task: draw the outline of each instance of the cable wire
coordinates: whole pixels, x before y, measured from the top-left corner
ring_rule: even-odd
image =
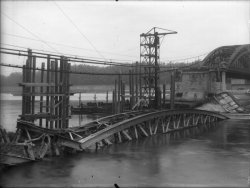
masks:
[[[31,57],[35,57],[45,59],[47,59],[48,56],[50,56],[50,58],[55,60],[59,60],[63,57],[67,59],[67,61],[75,62],[80,63],[95,64],[104,65],[108,65],[126,67],[134,67],[137,65],[129,64],[128,62],[126,63],[107,61],[91,59],[75,57],[76,56],[64,56],[56,54],[51,54],[39,52],[33,51]],[[29,56],[26,50],[15,49],[0,47],[0,53],[12,55],[21,56]],[[140,65],[143,67],[154,67],[154,65],[150,65],[144,64],[146,65]]]
[[[72,54],[65,54],[64,52],[64,55],[72,56],[82,58],[92,58],[99,59],[103,60],[103,58],[99,58],[87,56],[83,56]],[[136,60],[128,60],[122,59],[124,60],[120,59],[109,59],[109,61],[113,61],[120,62],[118,61],[122,62],[122,61],[126,63],[127,62],[131,62]],[[0,43],[0,44],[8,46],[16,47],[19,48],[28,49],[28,47],[26,47],[15,45],[3,43]],[[52,51],[42,50],[32,48],[32,49],[37,51],[51,53],[56,53]],[[62,54],[61,52],[60,54]]]
[[[126,76],[133,75],[148,75],[148,73],[125,73],[127,72],[123,73],[122,72],[116,73],[105,73],[89,72],[68,70],[66,71],[61,71],[64,72],[74,74],[91,75],[96,76],[94,75],[111,76],[119,75],[123,76],[122,75]],[[9,64],[5,63],[0,63],[0,66],[16,68],[23,69],[23,68],[27,69],[31,69],[34,70],[34,68],[29,68],[18,65]],[[160,73],[164,73],[173,71],[175,69],[168,69],[170,70],[160,71],[158,72]],[[44,70],[42,71],[47,71],[49,70],[43,69],[36,67],[35,70],[40,70],[38,71]],[[51,70],[51,69],[48,71],[53,72],[60,72],[59,70],[55,71],[57,70]]]
[[[75,49],[79,49],[92,52],[96,50],[92,50],[90,49],[84,48],[68,45],[63,44],[55,42],[48,41],[44,40],[45,42],[50,43],[52,44],[61,46],[70,48]],[[1,34],[6,35],[14,37],[21,38],[29,40],[37,41],[41,42],[41,41],[36,39],[24,36],[11,34],[7,33],[3,33]],[[111,54],[119,56],[130,57],[136,58],[134,57],[136,56],[132,56],[127,54],[125,55],[126,54],[115,53],[104,51],[99,51],[106,54]],[[134,49],[136,48],[131,48],[133,49],[126,50],[129,51]],[[103,59],[102,57],[101,59]]]
[[[13,49],[0,47],[0,53],[12,55],[21,56],[29,56],[39,58],[47,59],[47,58],[49,55],[51,59],[57,60],[61,60],[62,57],[66,59],[67,59],[67,61],[78,63],[92,64],[107,65],[117,66],[128,67],[135,67],[136,65],[127,64],[116,62],[111,62],[99,60],[82,58],[71,56],[65,56],[54,54],[47,54],[45,53],[32,51],[32,55],[28,55],[27,51],[18,49]],[[185,68],[193,66],[195,66],[193,65],[201,62],[199,60],[198,62],[192,63],[189,65],[185,65]],[[143,67],[154,67],[154,65],[141,64],[140,66]],[[166,66],[162,65],[163,66],[159,66],[159,68],[166,68]],[[179,68],[179,66],[175,66],[175,67]]]
[[[106,59],[97,49],[93,44],[81,31],[78,27],[73,21],[63,10],[56,2],[57,1],[53,1],[54,3],[63,14],[71,23],[81,35],[84,39],[88,41],[88,42],[92,47],[102,58],[106,60]]]
[[[55,52],[59,53],[61,52],[59,52],[53,47],[47,43],[35,34],[25,27],[17,22],[13,19],[7,15],[3,12],[1,10],[1,14],[3,15],[16,24],[27,32],[29,33],[36,38],[42,42],[55,51]]]
[[[57,60],[61,60],[62,57],[66,59],[67,59],[67,61],[78,63],[91,64],[108,65],[126,67],[134,67],[135,65],[128,64],[123,63],[113,62],[91,59],[82,58],[66,56],[63,56],[55,54],[49,54],[38,52],[36,52],[32,51],[32,55],[28,55],[27,52],[27,51],[17,49],[13,49],[3,48],[1,47],[0,53],[5,54],[20,56],[27,56],[45,59],[47,59],[47,58],[49,55],[51,59]],[[145,66],[147,66],[146,64]]]

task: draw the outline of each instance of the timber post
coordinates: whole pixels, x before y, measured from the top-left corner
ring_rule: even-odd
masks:
[[[37,59],[40,57],[32,55],[32,51],[28,48],[28,57],[26,63],[23,67],[23,71],[22,82],[18,85],[22,86],[22,114],[20,115],[20,119],[26,121],[34,123],[38,119],[38,126],[51,129],[64,128],[68,128],[69,114],[69,98],[70,94],[69,89],[69,79],[70,65],[64,57],[60,57],[60,69],[58,66],[58,60],[53,58],[49,55],[46,56],[47,63],[41,63],[41,68],[37,67],[38,63]],[[36,74],[36,70],[40,70],[40,77],[41,78],[37,78],[39,74]],[[38,108],[36,108],[35,102],[39,102]]]

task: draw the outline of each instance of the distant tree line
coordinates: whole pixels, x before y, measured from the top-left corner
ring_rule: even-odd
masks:
[[[74,85],[110,85],[114,84],[114,80],[118,78],[117,77],[116,75],[99,75],[79,74],[71,74],[70,77],[70,82]],[[71,68],[72,71],[78,71],[92,73],[128,73],[131,68],[131,67],[112,66],[102,67],[98,66],[82,65],[72,65]],[[20,72],[13,72],[8,76],[0,75],[1,85],[2,86],[17,86],[18,83],[22,82],[22,73]],[[160,74],[160,84],[165,83],[167,84],[170,83],[170,72],[165,72]],[[173,64],[161,64],[162,69],[160,70],[165,70],[169,68],[173,67]],[[174,64],[174,67],[182,67],[191,64],[183,63],[177,63],[179,64]],[[128,84],[129,80],[128,76],[122,76],[123,81]],[[36,82],[41,82],[39,81],[40,77],[40,71],[37,71],[36,76],[37,74],[37,78]],[[45,79],[46,77],[46,72],[45,74]]]

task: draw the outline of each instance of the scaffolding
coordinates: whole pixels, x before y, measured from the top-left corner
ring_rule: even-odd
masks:
[[[143,64],[143,69],[144,73],[140,81],[140,99],[144,98],[149,101],[148,102],[150,107],[158,108],[160,104],[160,90],[158,86],[159,75],[159,71],[160,49],[160,44],[161,46],[160,40],[162,41],[165,35],[171,34],[175,34],[178,32],[155,27],[154,26],[151,30],[146,33],[141,34],[140,37],[140,62],[141,68]]]
[[[65,57],[61,56],[60,60],[54,59],[48,55],[46,64],[42,61],[40,71],[37,71],[37,57],[32,54],[32,50],[28,49],[28,57],[26,63],[23,67],[23,78],[22,83],[18,83],[22,88],[22,113],[20,116],[21,120],[32,122],[38,121],[39,126],[48,128],[52,129],[67,128],[70,116],[69,111],[69,98],[70,94],[69,89],[69,76],[70,64]]]

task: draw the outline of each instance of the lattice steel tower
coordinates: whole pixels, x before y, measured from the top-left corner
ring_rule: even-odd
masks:
[[[159,78],[159,70],[160,50],[160,40],[163,40],[164,36],[170,34],[175,34],[178,32],[165,29],[154,27],[151,30],[146,33],[141,34],[140,37],[140,63],[142,68],[143,66],[144,73],[142,77],[141,78],[142,87],[142,91],[141,95],[147,99],[149,103],[150,106],[153,107],[158,108],[159,100],[158,82]]]

